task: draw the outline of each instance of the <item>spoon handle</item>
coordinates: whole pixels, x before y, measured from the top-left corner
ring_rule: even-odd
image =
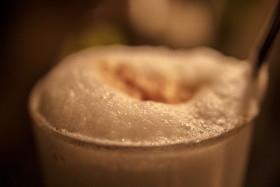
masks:
[[[258,74],[259,70],[261,66],[264,62],[265,61],[270,49],[273,42],[279,31],[280,25],[280,1],[278,1],[274,12],[272,16],[270,25],[269,26],[268,31],[265,37],[264,36],[264,41],[261,46],[256,56],[253,73],[253,74],[255,78]]]

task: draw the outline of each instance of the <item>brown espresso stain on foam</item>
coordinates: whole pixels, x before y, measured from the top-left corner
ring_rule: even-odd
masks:
[[[177,104],[185,102],[191,99],[194,95],[196,91],[196,88],[190,86],[176,81],[172,81],[168,79],[161,74],[151,75],[137,73],[133,68],[126,65],[122,63],[118,63],[118,65],[112,66],[105,62],[103,62],[98,64],[98,68],[104,79],[108,84],[115,88],[120,90],[130,96],[138,99],[144,101],[152,101],[165,103],[170,104]]]

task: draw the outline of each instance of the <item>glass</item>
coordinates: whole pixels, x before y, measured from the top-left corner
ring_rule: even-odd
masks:
[[[252,131],[252,123],[242,125],[220,135],[197,143],[179,144],[164,146],[110,146],[65,135],[46,124],[32,107],[33,103],[32,97],[36,97],[36,92],[31,94],[30,111],[42,166],[43,176],[46,186],[210,186],[242,186]],[[86,47],[113,44],[117,43],[128,45],[163,45],[173,48],[188,48],[205,45],[228,51],[229,44],[225,44],[225,35],[220,36],[222,29],[223,16],[226,0],[215,1],[171,0],[158,0],[153,2],[146,0],[135,0],[121,1],[107,0],[105,1],[96,1],[83,13],[79,13],[83,22],[79,23],[77,29],[72,31],[62,46],[60,55],[64,56],[75,51]],[[239,49],[238,45],[235,49]]]

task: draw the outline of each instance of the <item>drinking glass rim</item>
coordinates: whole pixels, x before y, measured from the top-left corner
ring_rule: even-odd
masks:
[[[248,121],[244,121],[235,127],[225,131],[219,134],[203,139],[199,141],[195,140],[191,141],[170,143],[170,144],[166,143],[162,144],[148,144],[134,143],[128,144],[115,141],[106,141],[96,138],[81,134],[77,132],[71,132],[66,129],[59,129],[55,127],[49,123],[45,121],[45,118],[38,113],[35,108],[36,108],[34,102],[36,102],[35,96],[37,96],[36,92],[42,80],[41,78],[33,87],[30,94],[29,99],[28,105],[29,113],[34,123],[41,129],[53,134],[57,137],[66,141],[74,144],[81,145],[94,148],[115,149],[119,148],[129,150],[149,150],[153,149],[158,150],[168,149],[187,148],[198,147],[203,145],[214,144],[219,142],[228,137],[232,136],[236,134],[244,128],[253,123],[255,117],[254,117]],[[79,54],[86,53],[96,47],[92,47],[90,48],[84,49],[73,54],[67,57],[66,59],[72,56]],[[128,46],[116,45],[111,46],[114,47],[119,46],[126,47]],[[148,47],[146,46],[136,46],[139,47]]]

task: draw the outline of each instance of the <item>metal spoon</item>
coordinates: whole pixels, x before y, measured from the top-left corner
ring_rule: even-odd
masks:
[[[259,97],[258,81],[259,72],[263,64],[265,63],[269,53],[272,45],[279,31],[280,23],[280,3],[278,0],[278,2],[271,18],[269,24],[267,32],[263,38],[261,45],[257,45],[255,46],[257,47],[252,50],[251,58],[249,58],[252,64],[252,75],[249,79],[247,84],[247,88],[245,91],[245,93],[241,107],[240,113],[243,117],[243,115],[247,116],[251,116],[250,112],[251,110],[252,101],[260,100],[256,97]]]

